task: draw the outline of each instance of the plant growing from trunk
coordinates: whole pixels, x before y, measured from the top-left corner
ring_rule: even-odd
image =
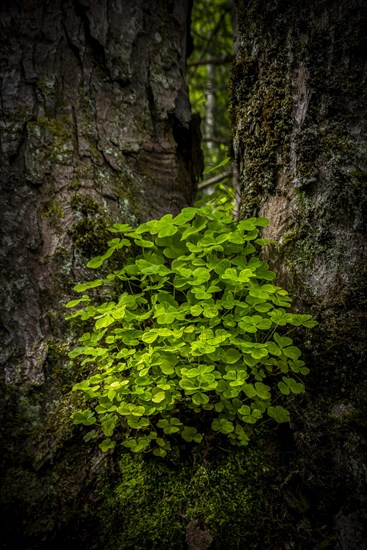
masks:
[[[73,412],[73,423],[91,427],[83,439],[87,441],[104,437],[99,447],[105,451],[114,447],[117,441],[134,452],[151,451],[162,458],[171,449],[170,439],[179,436],[187,442],[200,443],[204,437],[220,433],[226,435],[232,444],[242,446],[247,444],[254,426],[267,417],[279,423],[289,421],[289,413],[280,402],[281,395],[298,394],[304,391],[302,377],[309,372],[301,358],[301,351],[285,333],[288,326],[312,328],[316,323],[309,315],[290,313],[291,299],[286,291],[273,283],[275,275],[259,256],[261,247],[270,243],[259,237],[259,230],[269,223],[265,218],[252,218],[236,222],[228,212],[228,206],[215,208],[208,205],[200,208],[188,207],[174,218],[169,214],[134,228],[126,224],[116,224],[108,230],[116,235],[109,243],[106,253],[91,260],[87,267],[97,269],[113,256],[118,264],[119,251],[128,249],[130,253],[122,265],[103,278],[79,284],[74,289],[83,295],[66,306],[77,309],[68,317],[85,322],[89,329],[80,337],[80,345],[70,352],[70,358],[81,358],[81,365],[90,365],[90,375],[72,388],[84,394],[87,408]]]

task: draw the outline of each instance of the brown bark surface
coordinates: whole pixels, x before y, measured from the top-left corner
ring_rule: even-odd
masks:
[[[268,509],[277,500],[283,520],[272,518],[263,537],[266,548],[336,548],[346,550],[366,548],[367,503],[366,498],[366,451],[365,422],[367,390],[365,369],[367,337],[366,331],[367,157],[367,6],[363,0],[315,1],[303,2],[284,0],[271,2],[253,0],[248,2],[238,2],[239,26],[239,49],[233,72],[232,113],[234,128],[234,148],[240,169],[242,184],[242,215],[263,215],[271,220],[265,236],[279,240],[279,245],[269,253],[269,259],[279,275],[278,280],[294,295],[297,308],[314,312],[320,325],[298,343],[306,351],[311,372],[305,397],[294,404],[291,434],[281,446],[288,454],[279,455],[279,479],[273,481],[276,489],[262,499]]]
[[[6,548],[50,547],[57,548],[59,530],[69,524],[77,530],[77,516],[81,502],[91,506],[98,476],[105,466],[106,458],[92,453],[72,439],[69,392],[75,378],[67,359],[67,326],[64,321],[64,305],[70,298],[72,286],[87,276],[85,262],[105,247],[108,225],[115,220],[133,224],[170,212],[176,213],[191,202],[201,164],[199,139],[192,121],[184,78],[188,8],[187,1],[85,0],[65,0],[51,1],[16,0],[0,3],[0,88],[1,110],[0,130],[1,286],[1,417],[3,449],[0,461],[5,472],[2,477],[2,533]],[[82,533],[78,544],[83,548],[83,537]]]

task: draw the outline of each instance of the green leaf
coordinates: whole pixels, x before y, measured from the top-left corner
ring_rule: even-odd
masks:
[[[134,243],[138,246],[142,247],[143,248],[153,248],[154,246],[154,242],[146,240],[140,238],[136,238],[135,240],[134,238]]]
[[[184,389],[188,391],[196,391],[200,389],[200,384],[195,377],[190,379],[188,378],[183,378],[183,379],[179,381],[179,386]]]
[[[76,285],[74,288],[74,290],[78,292],[82,292],[89,289],[94,288],[101,286],[104,282],[102,279],[98,279],[92,281]],[[83,301],[81,298],[79,301]]]
[[[227,259],[224,259],[218,262],[218,260],[216,256],[216,260],[214,263],[211,267],[213,267],[215,272],[220,275],[221,275],[231,266],[231,262]]]
[[[253,384],[246,383],[244,384],[243,384],[242,388],[247,397],[252,398],[256,396],[257,394],[257,392]]]
[[[141,416],[145,414],[145,407],[141,405],[130,404],[130,406],[131,414],[135,416]]]
[[[283,376],[282,379],[283,383],[285,383],[288,387],[292,393],[299,394],[304,392],[304,384],[296,381],[295,379]],[[278,383],[281,384],[281,382]]]
[[[183,425],[181,421],[178,418],[174,417],[170,419],[170,424],[173,425],[177,426],[181,426]]]
[[[251,356],[255,359],[261,359],[268,356],[268,350],[263,346],[265,345],[258,344],[254,344],[254,347],[249,350],[251,354]]]
[[[278,345],[271,341],[270,341],[265,344],[270,354],[274,355],[275,356],[281,356],[282,352],[282,351],[278,346]]]
[[[169,435],[175,433],[179,432],[180,431],[178,427],[170,425],[163,430],[165,434]]]
[[[185,240],[192,235],[193,235],[200,232],[203,228],[205,228],[207,224],[207,220],[204,218],[197,218],[193,221],[192,225],[187,228],[183,233],[181,238],[183,241]]]
[[[203,313],[204,317],[211,319],[216,318],[218,315],[218,309],[214,306],[205,306],[204,309]]]
[[[268,385],[264,384],[261,382],[256,382],[255,385],[256,394],[262,399],[267,400],[271,398],[270,388]]]
[[[299,360],[297,359],[301,356],[301,352],[300,349],[294,346],[290,346],[282,349],[283,353],[288,357],[294,360]]]
[[[94,258],[87,263],[87,267],[92,269],[96,269],[102,265],[105,259],[105,257],[103,256],[98,256]]]
[[[96,423],[96,419],[94,413],[89,409],[85,409],[87,410],[80,411],[82,410],[76,411],[72,414],[72,419],[75,425],[76,424],[82,424],[86,426],[92,425],[92,424]]]
[[[270,417],[274,418],[274,420],[278,423],[283,423],[288,422],[290,421],[290,417],[289,413],[286,409],[281,406],[271,406],[267,408],[267,412]]]
[[[271,311],[269,312],[269,316],[273,322],[274,323],[280,326],[285,326],[287,323],[287,315],[283,309],[276,309],[278,310]]]
[[[174,366],[167,360],[162,360],[162,361],[159,366],[163,374],[168,375],[170,375],[174,373],[175,371]]]
[[[124,442],[123,445],[131,450],[132,452],[137,453],[145,451],[150,445],[150,439],[147,437],[140,437],[142,438],[134,439],[130,439]]]
[[[274,339],[277,343],[280,348],[285,348],[283,347],[289,346],[293,343],[292,339],[288,337],[283,337],[276,332],[274,334]]]
[[[167,451],[160,447],[157,448],[153,450],[153,455],[163,458],[167,455]]]
[[[228,280],[232,281],[237,282],[238,279],[237,274],[237,270],[233,268],[227,268],[223,274],[221,276],[223,280]]]
[[[229,370],[224,376],[223,374],[223,379],[231,381],[228,384],[232,387],[242,386],[242,385],[248,377],[248,375],[246,371],[241,371]]]
[[[165,399],[166,395],[165,391],[159,391],[153,395],[152,400],[155,403],[159,403],[163,401]]]
[[[196,428],[188,426],[185,426],[183,431],[181,432],[181,436],[185,441],[190,442],[195,441],[193,442],[200,443],[202,439],[202,435],[198,432]]]
[[[250,415],[243,415],[241,418],[242,421],[248,424],[255,424],[257,421],[258,420],[254,417]]]
[[[237,362],[241,357],[242,359],[242,355],[237,349],[233,348],[230,348],[226,350],[225,357],[225,362],[228,364],[233,364]]]
[[[157,320],[157,323],[161,325],[166,324],[170,325],[171,324],[172,324],[175,319],[175,315],[174,314],[169,312],[165,312],[156,316]]]
[[[243,220],[239,222],[237,226],[239,230],[244,231],[242,230],[248,231],[252,231],[257,228],[254,222],[256,220],[253,218],[251,219]]]
[[[95,326],[95,327],[98,331],[98,329],[104,328],[109,326],[115,322],[115,320],[112,316],[112,315],[107,314],[102,316],[96,321]]]
[[[313,328],[318,325],[318,322],[314,320],[306,320],[308,321],[303,321],[302,324],[305,327],[309,328]]]
[[[88,432],[87,433],[83,438],[83,441],[86,442],[88,442],[92,440],[97,438],[98,436],[96,430],[92,430]]]
[[[112,225],[114,226],[108,228],[107,230],[111,232],[115,232],[128,233],[134,231],[134,230],[131,226],[127,224],[122,224],[116,223]]]
[[[129,427],[139,430],[147,427],[150,425],[150,421],[146,418],[142,417],[138,418],[130,417],[127,420]]]
[[[173,219],[173,223],[177,225],[184,225],[193,218],[194,218],[197,212],[197,208],[189,207],[182,209],[182,211],[174,218]]]
[[[80,303],[85,302],[90,302],[91,300],[88,295],[83,295],[81,298],[68,302],[65,307],[67,308],[71,308],[74,307]]]
[[[166,419],[162,419],[157,422],[157,427],[162,428],[164,428],[170,425],[169,421]]]
[[[72,359],[81,355],[85,353],[86,347],[84,346],[82,347],[78,347],[73,350],[68,354],[69,358],[71,358]],[[74,388],[77,389],[79,388],[75,388],[75,386],[74,385]]]
[[[196,405],[200,405],[205,404],[209,402],[209,396],[201,392],[197,392],[192,396],[192,400]]]
[[[114,448],[116,444],[116,442],[110,440],[112,439],[108,438],[104,440],[99,444],[99,448],[104,452]]]
[[[198,303],[190,308],[190,311],[191,315],[195,316],[199,316],[203,311],[203,308]]]
[[[222,418],[220,419],[214,420],[212,423],[212,428],[214,431],[218,431],[224,434],[228,434],[234,431],[234,426],[232,422],[228,420]]]
[[[255,225],[258,226],[262,227],[266,227],[269,225],[269,221],[268,219],[263,217],[258,217],[260,218],[251,218],[247,221],[254,220]]]
[[[279,382],[278,383],[278,387],[282,394],[287,395],[291,394],[290,393],[290,389],[288,385],[281,381]]]
[[[196,299],[201,300],[207,300],[212,298],[212,294],[208,292],[205,291],[204,287],[197,286],[195,289],[195,286],[192,290],[192,291],[195,295]]]
[[[256,275],[257,277],[262,279],[271,281],[275,279],[276,275],[276,274],[268,269],[267,266],[262,266],[256,269]]]
[[[160,230],[158,234],[158,237],[162,238],[163,237],[173,236],[179,230],[173,225],[167,225]]]
[[[112,436],[114,431],[115,426],[117,421],[117,416],[114,415],[102,421],[101,425],[102,429],[103,432],[105,436]]]
[[[152,343],[159,337],[159,333],[153,329],[149,330],[149,328],[142,336],[142,341],[146,343]]]
[[[240,409],[238,409],[238,413],[242,415],[246,415],[246,416],[251,414],[251,410],[249,406],[247,405],[242,405]]]

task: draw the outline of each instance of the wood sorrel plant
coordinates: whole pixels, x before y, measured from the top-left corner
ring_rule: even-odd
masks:
[[[91,363],[90,376],[72,388],[84,393],[88,408],[73,413],[73,422],[93,428],[84,437],[85,441],[105,436],[99,446],[105,451],[114,447],[117,440],[134,452],[153,450],[153,454],[164,457],[170,449],[170,437],[175,434],[190,442],[200,443],[205,435],[203,417],[210,417],[209,432],[226,434],[233,445],[247,445],[254,424],[269,416],[279,423],[289,421],[289,412],[276,402],[281,394],[302,393],[304,389],[301,377],[309,372],[300,358],[301,352],[284,333],[286,325],[313,327],[316,323],[310,316],[287,312],[292,302],[286,291],[271,283],[275,275],[258,255],[266,240],[259,238],[259,228],[269,224],[265,218],[251,218],[237,223],[225,209],[205,206],[201,208],[185,208],[175,219],[169,214],[141,225],[135,229],[126,224],[115,224],[109,231],[116,234],[105,254],[91,260],[87,266],[96,270],[118,250],[130,247],[134,251],[121,267],[104,278],[77,285],[74,290],[81,293],[92,291],[66,305],[78,309],[67,318],[77,318],[87,323],[90,328],[80,339],[80,345],[69,354],[71,358],[82,357],[82,365]],[[102,296],[111,298],[102,303]]]

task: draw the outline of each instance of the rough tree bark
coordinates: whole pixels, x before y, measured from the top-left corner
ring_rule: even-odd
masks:
[[[1,67],[0,71],[1,125],[0,174],[2,294],[1,317],[1,419],[3,446],[1,461],[4,471],[1,494],[4,548],[46,548],[63,546],[61,532],[68,530],[72,548],[89,548],[85,533],[77,533],[81,509],[93,505],[93,495],[107,459],[92,453],[73,439],[69,418],[71,405],[69,393],[74,375],[66,361],[64,307],[75,281],[87,277],[82,265],[105,244],[107,227],[114,219],[134,223],[169,212],[176,213],[191,202],[201,164],[199,138],[192,121],[184,78],[189,2],[180,0],[147,2],[132,0],[71,0],[45,1],[16,0],[0,3]]]
[[[366,454],[366,328],[367,114],[367,8],[364,0],[313,1],[275,0],[237,1],[239,21],[239,50],[234,66],[231,110],[234,128],[234,148],[242,179],[241,216],[259,214],[271,219],[266,236],[280,240],[277,249],[269,254],[281,281],[295,297],[297,307],[313,311],[320,323],[301,345],[306,351],[312,372],[308,380],[306,397],[294,404],[291,433],[283,440],[273,458],[279,462],[279,477],[274,480],[274,489],[263,495],[263,504],[270,518],[264,527],[262,548],[323,548],[353,550],[367,547]]]

